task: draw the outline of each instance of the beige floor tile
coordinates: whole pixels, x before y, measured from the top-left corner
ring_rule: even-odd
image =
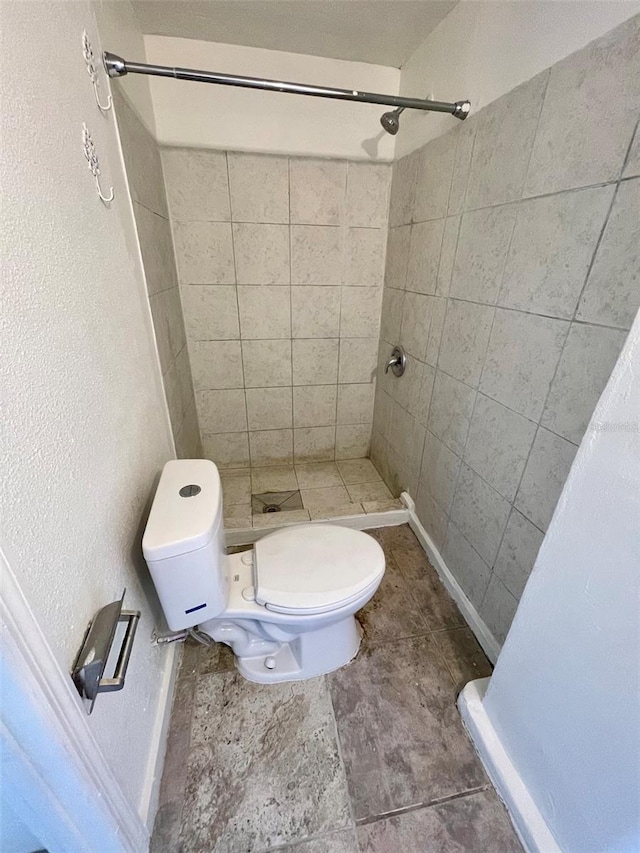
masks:
[[[222,481],[223,499],[225,507],[240,504],[249,504],[251,499],[251,477],[248,474],[231,478],[226,478]]]
[[[301,490],[301,495],[304,507],[309,510],[341,505],[346,503],[350,503],[351,499],[347,490],[344,486],[333,486],[335,487],[308,489]]]
[[[220,476],[222,481],[250,475],[251,469],[247,467],[239,467],[237,468],[231,468],[220,470],[219,471]]]
[[[310,510],[311,520],[327,520],[360,514],[364,513],[361,503],[352,502],[339,505],[318,508]]]
[[[295,469],[299,487],[303,489],[323,488],[337,486],[342,486],[343,482],[335,462],[321,462],[319,463],[308,463],[296,464]]]
[[[247,502],[246,504],[234,505],[230,507],[225,507],[224,518],[224,527],[227,529],[250,529],[252,526],[252,518],[250,506]]]
[[[180,841],[174,849],[185,853],[263,851],[347,827],[351,824],[348,792],[335,731],[333,712],[325,678],[278,684],[249,684],[235,671],[200,676],[196,688]]]
[[[383,480],[373,464],[369,459],[354,459],[352,460],[337,461],[337,466],[341,476],[346,485],[374,482],[378,482]]]
[[[251,468],[252,494],[261,494],[267,492],[296,490],[298,486],[296,475],[293,467],[287,466],[276,466],[265,468]]]
[[[357,501],[364,502],[389,500],[393,499],[393,495],[382,481],[379,482],[365,483],[349,485],[347,487],[351,501]]]

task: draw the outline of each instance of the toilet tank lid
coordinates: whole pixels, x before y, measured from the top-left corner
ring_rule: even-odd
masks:
[[[220,524],[222,494],[219,474],[214,462],[202,459],[170,460],[165,464],[158,484],[142,541],[143,555],[148,562],[165,559],[194,551],[204,547],[211,541]]]

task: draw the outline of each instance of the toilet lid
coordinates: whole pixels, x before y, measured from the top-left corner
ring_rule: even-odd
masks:
[[[379,579],[384,571],[385,563],[384,554],[378,542],[366,533],[337,525],[309,524],[279,530],[260,539],[255,546],[255,578],[256,600],[262,605],[287,612],[324,612],[356,598]]]

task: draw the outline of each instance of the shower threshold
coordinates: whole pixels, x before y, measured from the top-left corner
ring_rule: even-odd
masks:
[[[408,509],[402,501],[394,497],[369,459],[356,459],[335,462],[307,463],[286,466],[256,467],[221,470],[225,516],[224,521],[227,545],[249,544],[271,530],[294,524],[332,521],[359,529],[404,523],[408,517]]]

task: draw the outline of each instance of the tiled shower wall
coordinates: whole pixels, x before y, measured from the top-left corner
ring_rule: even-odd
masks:
[[[115,85],[114,100],[128,181],[133,200],[134,214],[141,249],[151,311],[177,456],[181,458],[200,457],[201,449],[189,358],[176,271],[160,156],[157,144]]]
[[[352,458],[368,455],[371,434],[391,169],[390,165],[180,149],[163,149],[162,156],[204,453],[222,468]]]
[[[637,124],[640,111],[640,17],[635,18],[486,107],[467,121],[394,165],[379,360],[386,361],[392,345],[401,342],[409,353],[407,371],[400,380],[379,371],[371,457],[395,493],[406,487],[416,500],[418,515],[462,588],[498,640],[504,639],[578,446],[622,346],[640,300],[640,142]],[[591,429],[624,429],[626,425],[592,424]]]

